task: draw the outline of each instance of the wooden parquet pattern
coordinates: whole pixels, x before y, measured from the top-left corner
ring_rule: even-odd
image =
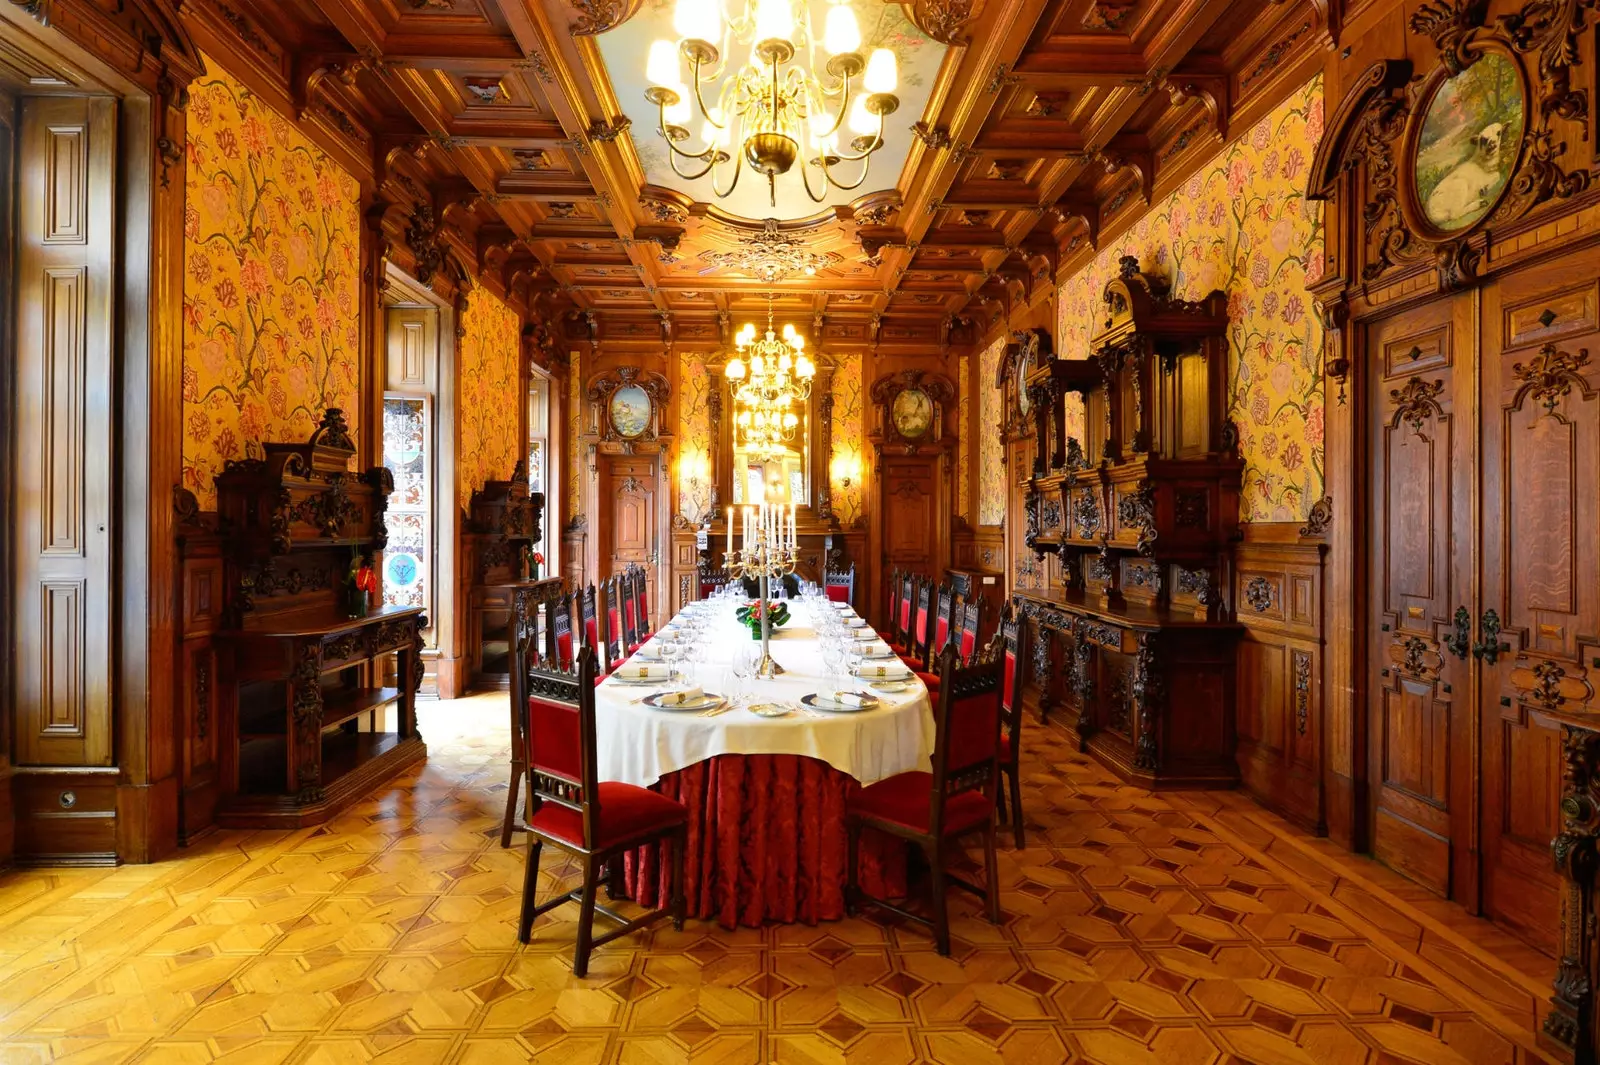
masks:
[[[1491,927],[1442,908],[1413,907],[1372,863],[1329,854],[1236,796],[1159,796],[1117,784],[1052,728],[1025,732],[1029,849],[1001,852],[1005,925],[989,926],[974,900],[953,895],[955,956],[941,959],[924,933],[874,919],[729,932],[700,921],[675,934],[668,926],[596,951],[588,981],[571,977],[572,906],[540,920],[526,949],[514,940],[523,851],[496,845],[508,763],[503,694],[423,707],[421,724],[432,751],[428,764],[330,826],[293,832],[221,833],[166,864],[116,869],[13,872],[0,878],[0,1063],[511,1063],[860,1063],[1186,1065],[1492,1065],[1541,1061],[1532,1033],[1542,992],[1535,958],[1500,958]],[[565,871],[547,859],[543,880],[553,890]]]

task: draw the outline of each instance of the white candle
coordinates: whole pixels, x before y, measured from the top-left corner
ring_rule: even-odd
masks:
[[[791,548],[797,548],[797,538],[796,513],[795,504],[791,501],[790,505],[789,522],[789,540]]]
[[[726,546],[725,553],[727,557],[726,561],[731,561],[731,557],[733,548],[733,508],[730,504],[727,513]]]

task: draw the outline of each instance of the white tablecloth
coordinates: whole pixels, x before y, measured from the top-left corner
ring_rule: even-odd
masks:
[[[780,718],[761,718],[740,707],[707,718],[696,712],[657,710],[641,703],[642,696],[667,688],[663,685],[634,686],[606,680],[596,691],[599,779],[649,786],[665,775],[721,754],[785,754],[818,758],[866,785],[905,771],[930,769],[934,737],[932,708],[927,688],[913,676],[909,688],[896,694],[877,693],[881,705],[871,710],[814,716],[798,710]],[[772,681],[749,681],[750,701],[795,704],[806,694],[838,690],[837,680],[829,678],[805,606],[791,603],[791,620],[772,635],[771,654],[788,672]],[[711,664],[700,667],[695,680],[710,691],[726,693],[734,648],[751,645],[749,634],[733,617],[736,602],[718,601],[715,626],[709,637]]]

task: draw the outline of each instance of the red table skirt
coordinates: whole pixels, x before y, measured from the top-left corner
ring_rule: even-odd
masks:
[[[854,778],[815,758],[789,755],[721,755],[664,776],[652,789],[683,802],[689,811],[684,878],[688,916],[716,920],[726,928],[776,922],[813,924],[842,918],[847,846],[844,817],[846,798],[861,787]],[[905,895],[906,853],[904,842],[869,829],[863,832],[860,844],[860,885],[879,898]],[[652,908],[670,896],[670,859],[664,844],[640,848],[626,857],[626,884],[630,897]]]

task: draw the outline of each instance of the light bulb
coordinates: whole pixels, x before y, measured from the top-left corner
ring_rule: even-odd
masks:
[[[867,96],[857,96],[850,111],[848,123],[851,131],[860,135],[869,135],[874,134],[878,131],[879,119],[866,110]]]
[[[830,133],[834,128],[836,120],[832,114],[825,110],[820,110],[809,117],[809,127],[815,145],[820,149],[825,146]]]
[[[852,7],[847,3],[838,3],[830,8],[825,22],[824,47],[830,55],[855,52],[860,48],[861,38],[858,24]]]
[[[796,333],[791,337],[791,346],[800,351],[804,349],[806,342],[804,335]]]
[[[652,43],[648,53],[646,74],[649,82],[652,86],[675,88],[679,82],[679,55],[677,47],[673,42],[663,39],[658,39]]]
[[[682,126],[692,118],[692,109],[688,97],[688,88],[680,83],[669,87],[678,94],[678,101],[665,107],[664,118],[667,124],[675,126]]]
[[[677,0],[674,16],[674,28],[681,39],[717,42],[722,37],[722,17],[719,3],[715,0]]]
[[[787,373],[791,368],[791,357],[786,353],[779,356],[778,367],[780,373]]]
[[[745,367],[743,361],[737,357],[729,361],[725,369],[725,375],[732,380],[740,380],[744,378],[745,374]]]
[[[782,336],[787,340],[792,340],[795,335],[794,327],[792,323],[786,323],[782,328]]]
[[[868,93],[893,93],[897,86],[897,62],[895,54],[888,49],[878,48],[871,53],[865,71],[863,85]]]
[[[793,16],[790,6],[789,0],[757,0],[754,40],[759,41],[776,38],[787,40],[793,29]]]
[[[797,416],[792,413],[784,414],[784,419],[783,423],[785,428],[792,429],[796,426],[798,421]]]

